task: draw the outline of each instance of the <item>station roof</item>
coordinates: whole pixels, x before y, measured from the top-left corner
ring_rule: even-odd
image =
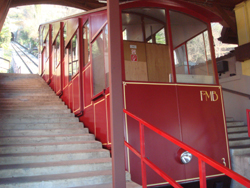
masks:
[[[36,4],[54,4],[74,7],[86,10],[89,10],[106,6],[106,0],[52,0],[0,0],[0,31],[1,29],[3,24],[9,8],[15,7],[18,6]],[[245,0],[178,0],[176,1],[183,2],[188,2],[202,7],[212,11],[214,13],[215,13],[220,16],[223,20],[221,23],[227,31],[227,32],[223,31],[229,36],[229,35],[233,35],[237,37],[237,33],[235,17],[233,9],[234,9],[235,5],[236,5],[244,1]],[[120,2],[126,2],[129,0],[120,0]],[[161,0],[164,1],[169,1],[167,0]],[[225,36],[224,39],[226,38]]]

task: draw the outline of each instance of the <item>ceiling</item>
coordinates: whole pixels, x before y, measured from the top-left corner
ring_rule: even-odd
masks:
[[[224,35],[226,35],[220,39],[225,41],[226,43],[226,41],[229,36],[231,42],[236,39],[232,39],[232,37],[237,39],[237,30],[234,12],[233,10],[235,6],[236,5],[245,0],[178,0],[178,1],[182,2],[187,2],[192,3],[210,10],[220,16],[223,20],[221,23],[224,27]],[[38,4],[55,4],[69,6],[79,8],[86,10],[89,10],[106,6],[105,0],[51,0],[10,0],[10,6],[8,7],[14,7],[23,5]],[[120,2],[124,2],[128,0],[120,0]],[[161,0],[164,1],[169,1],[167,0]],[[1,1],[6,1],[4,0],[0,0]]]

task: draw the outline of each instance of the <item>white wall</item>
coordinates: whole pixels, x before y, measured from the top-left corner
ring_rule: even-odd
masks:
[[[224,74],[221,75],[219,80],[220,84],[223,88],[229,89],[247,94],[250,94],[250,77],[248,76],[242,75],[241,64],[240,62],[236,62],[235,57],[231,57],[225,60],[229,61],[229,71]],[[246,109],[250,109],[250,99],[242,96],[225,91],[223,91],[224,102],[225,108],[226,117],[233,117],[235,121],[236,120],[243,121],[247,124],[246,115]],[[229,76],[229,74],[235,72],[236,70],[236,76]]]

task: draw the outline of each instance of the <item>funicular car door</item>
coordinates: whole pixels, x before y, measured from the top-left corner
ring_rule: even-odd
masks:
[[[169,11],[164,8],[143,8],[129,8],[122,10],[122,23],[123,39],[124,61],[124,80],[123,84],[124,96],[124,108],[135,115],[160,129],[165,132],[186,143],[223,164],[223,159],[229,167],[229,158],[224,124],[223,109],[219,86],[215,85],[215,79],[214,68],[212,64],[212,58],[208,59],[208,54],[211,54],[212,47],[207,40],[209,25],[183,13]],[[180,155],[183,150],[145,127],[145,147],[146,157],[174,179],[179,182],[199,179],[198,160],[194,157],[189,164],[183,164],[180,159]],[[125,118],[125,140],[138,151],[140,151],[140,142],[139,123],[126,115]],[[132,180],[141,184],[141,166],[140,159],[134,154],[127,150],[128,169],[131,173]],[[148,167],[146,167],[147,181],[148,186],[167,184],[161,177]],[[189,61],[187,50],[194,53],[198,50],[202,52],[198,61],[194,62]],[[207,175],[211,177],[221,175],[213,169],[207,167]],[[202,33],[202,41],[191,41],[195,38]],[[214,100],[219,101],[216,103],[207,103],[204,101],[209,99]],[[183,43],[190,47],[177,50]],[[222,135],[222,139],[218,140],[218,135]],[[208,143],[214,144],[212,145],[207,147]],[[183,22],[179,22],[181,18]]]

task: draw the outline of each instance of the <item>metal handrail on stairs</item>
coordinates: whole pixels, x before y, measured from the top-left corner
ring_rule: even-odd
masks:
[[[224,89],[224,91],[232,93],[238,95],[245,97],[248,97],[246,98],[250,99],[250,94],[248,94],[237,91],[225,88],[222,88],[223,91]]]
[[[237,181],[241,184],[247,187],[250,187],[250,180],[249,180],[233,171],[226,167],[216,161],[184,143],[168,134],[164,132],[152,125],[124,109],[123,112],[129,116],[133,118],[139,122],[140,130],[140,152],[131,146],[128,142],[124,141],[125,146],[126,146],[136,155],[141,159],[142,184],[143,188],[147,188],[146,169],[146,164],[158,174],[176,188],[180,188],[183,187],[179,184],[163,171],[148,159],[146,158],[145,153],[144,127],[146,127],[150,129],[166,139],[170,141],[181,148],[189,152],[198,158],[199,164],[199,168],[200,186],[201,188],[205,188],[207,187],[206,182],[206,172],[205,165],[206,163],[221,172],[233,179]]]

